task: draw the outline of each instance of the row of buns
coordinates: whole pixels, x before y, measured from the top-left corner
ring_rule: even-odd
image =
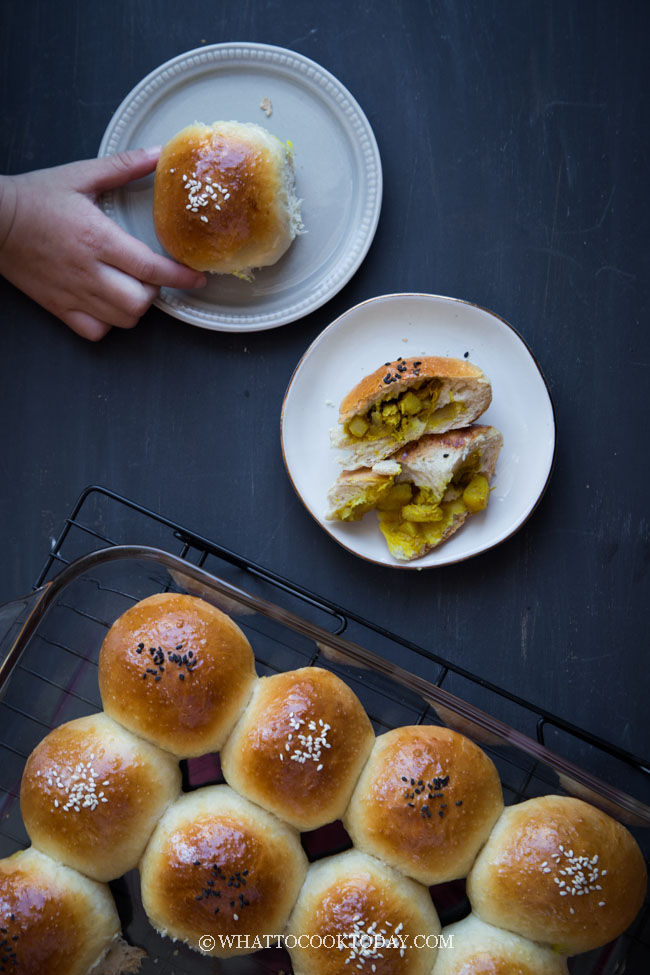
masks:
[[[249,953],[262,945],[254,938],[285,933],[296,975],[327,975],[341,970],[342,955],[350,954],[345,970],[367,964],[376,972],[454,972],[456,951],[436,950],[440,924],[427,887],[467,876],[472,938],[485,939],[484,952],[541,952],[541,962],[521,972],[565,972],[565,956],[605,943],[631,924],[645,896],[645,864],[634,838],[619,823],[581,800],[548,795],[505,809],[497,770],[485,752],[463,735],[439,726],[402,727],[376,737],[360,701],[345,682],[323,668],[309,667],[265,678],[256,678],[251,645],[233,621],[207,602],[182,594],[151,596],[124,613],[109,630],[100,653],[99,676],[104,712],[57,727],[38,745],[27,761],[21,787],[21,810],[34,850],[0,862],[0,904],[15,917],[18,898],[10,893],[19,873],[29,886],[45,861],[79,877],[108,905],[105,883],[139,864],[143,905],[154,928],[201,951],[200,936],[214,936],[209,955]],[[341,817],[354,848],[309,866],[299,834]],[[182,795],[178,758],[219,750],[226,783]],[[117,932],[113,907],[100,911],[106,920],[103,953]],[[85,960],[74,967],[45,966],[42,971],[85,975]],[[35,870],[21,874],[20,859],[34,852]],[[29,945],[26,918],[19,922],[20,950]],[[34,936],[47,942],[47,924]],[[427,935],[428,943],[415,947],[416,936]]]

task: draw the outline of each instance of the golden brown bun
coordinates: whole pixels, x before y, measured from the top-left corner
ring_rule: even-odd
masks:
[[[219,749],[247,701],[255,678],[254,659],[250,644],[240,629],[230,618],[208,603],[188,595],[158,594],[144,599],[125,612],[112,626],[105,638],[99,657],[99,685],[104,711],[125,727],[179,757],[199,756]]]
[[[188,126],[174,136],[163,148],[156,168],[153,211],[156,232],[161,244],[176,260],[200,271],[249,275],[251,269],[274,264],[283,255],[302,226],[300,215],[300,201],[295,197],[292,153],[282,142],[262,127],[253,123],[215,122],[212,126],[196,123]]]
[[[428,890],[372,857],[355,850],[350,851],[322,860],[311,866],[287,927],[285,943],[291,957],[294,975],[338,975],[359,970],[379,975],[430,975],[435,957],[440,924]]]
[[[151,923],[162,934],[185,942],[201,952],[200,937],[208,934],[216,940],[214,948],[204,953],[220,958],[255,951],[253,944],[233,944],[230,948],[220,943],[220,935],[248,935],[250,940],[281,933],[296,899],[306,873],[307,861],[296,831],[225,786],[218,784],[185,795],[169,808],[154,833],[140,864],[143,905]]]
[[[50,732],[33,751],[27,761],[21,784],[21,810],[26,829],[34,846],[55,859],[99,881],[108,882],[135,867],[156,824],[168,804],[179,795],[181,787],[181,773],[175,758],[122,728],[103,713],[70,721]]]
[[[482,750],[467,738],[446,728],[424,725],[398,728],[379,736],[354,792],[344,819],[346,828],[358,848],[380,858],[426,885],[441,883],[466,876],[477,854],[503,809],[503,798],[498,774],[492,762]]]
[[[486,924],[474,915],[470,915],[461,921],[443,928],[440,945],[432,975],[569,975],[566,959],[547,946],[539,945],[512,933]]]
[[[338,448],[338,458],[343,467],[349,470],[361,467],[371,467],[394,453],[406,444],[428,433],[440,433],[467,426],[475,421],[490,405],[492,394],[490,381],[479,368],[467,360],[431,356],[418,358],[398,359],[393,362],[384,364],[360,381],[342,400],[339,411],[338,426],[331,433],[332,444]],[[463,405],[458,412],[438,421],[435,412],[430,421],[422,422],[412,419],[405,429],[368,440],[360,440],[346,432],[343,426],[356,416],[363,416],[378,402],[395,398],[407,390],[421,386],[432,380],[440,381],[440,389],[436,409],[455,403]]]
[[[622,825],[593,806],[571,797],[547,796],[528,800],[506,809],[476,861],[467,881],[467,889],[473,911],[485,921],[518,933],[532,940],[550,943],[562,954],[575,954],[603,945],[623,932],[633,920],[642,905],[646,888],[646,868],[637,843]]]
[[[0,971],[17,975],[85,975],[103,956],[120,931],[120,923],[113,899],[107,886],[97,883],[58,863],[36,850],[29,849],[0,861]]]
[[[323,668],[307,667],[258,680],[249,704],[221,753],[222,770],[227,781],[236,790],[301,830],[309,830],[337,819],[343,814],[357,779],[374,741],[374,731],[361,703],[346,683]]]

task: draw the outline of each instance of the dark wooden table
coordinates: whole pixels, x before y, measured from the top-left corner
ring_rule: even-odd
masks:
[[[523,3],[518,0],[476,0],[361,3],[291,0],[200,2],[81,3],[30,1],[0,5],[2,101],[0,171],[14,173],[95,155],[110,116],[133,86],[159,63],[202,44],[247,40],[279,45],[309,56],[334,74],[355,95],[374,129],[383,162],[384,200],[377,234],[362,267],[337,296],[304,320],[273,330],[242,335],[195,329],[152,308],[134,332],[113,331],[98,346],[83,341],[6,282],[0,282],[2,315],[1,394],[4,429],[2,451],[0,602],[29,590],[75,498],[88,483],[104,484],[572,721],[638,754],[650,750],[647,668],[650,540],[647,420],[650,355],[648,264],[649,79],[647,52],[648,6],[643,0]],[[306,513],[284,472],[278,425],[283,395],[295,365],[315,336],[342,311],[373,295],[403,291],[430,292],[466,299],[493,310],[513,324],[532,348],[550,385],[557,416],[558,443],[555,469],[548,491],[526,527],[499,547],[461,565],[416,574],[368,565],[337,546]]]

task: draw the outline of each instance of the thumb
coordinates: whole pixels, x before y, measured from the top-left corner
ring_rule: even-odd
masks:
[[[94,193],[98,195],[108,190],[122,186],[133,180],[149,174],[155,168],[162,146],[153,146],[147,148],[125,151],[88,161],[85,165],[84,180],[85,185],[78,188],[83,191]]]

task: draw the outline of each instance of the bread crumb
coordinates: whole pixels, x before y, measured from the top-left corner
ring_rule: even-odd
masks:
[[[271,100],[267,97],[264,97],[261,102],[259,107],[264,112],[267,117],[271,116],[273,109]]]
[[[334,407],[335,405],[333,401],[329,400],[327,400],[325,404],[326,406],[330,407]]]

